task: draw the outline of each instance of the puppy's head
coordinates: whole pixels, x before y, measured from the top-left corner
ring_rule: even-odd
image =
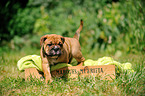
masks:
[[[40,44],[43,48],[44,55],[45,54],[51,58],[58,58],[62,53],[63,45],[65,41],[65,38],[64,37],[59,35],[52,34],[50,35],[46,35],[42,37],[41,36],[40,42]]]

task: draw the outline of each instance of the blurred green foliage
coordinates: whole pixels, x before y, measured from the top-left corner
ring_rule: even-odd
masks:
[[[28,0],[23,1],[13,0],[0,0],[0,23],[1,21],[0,26],[0,41],[7,40],[7,41],[11,40],[14,36],[15,35],[11,35],[15,32],[9,31],[10,26],[9,23],[10,22],[12,22],[13,18],[15,15],[16,13],[17,15],[17,10],[20,9],[24,9],[26,6],[26,2],[27,4]],[[1,45],[1,41],[0,43]]]
[[[120,51],[136,53],[138,51],[145,51],[145,9],[144,5],[145,3],[143,0],[100,0],[54,0],[30,0],[26,2],[25,7],[21,7],[19,3],[14,4],[12,7],[19,5],[15,14],[12,14],[11,18],[6,26],[10,34],[8,35],[2,29],[1,34],[6,35],[4,36],[0,35],[2,41],[1,45],[5,45],[3,38],[12,42],[10,45],[17,46],[22,47],[20,46],[29,45],[34,46],[39,48],[39,40],[42,35],[47,34],[57,34],[65,36],[72,37],[79,26],[80,22],[80,18],[84,20],[84,27],[81,33],[80,41],[83,51],[87,53],[95,53],[96,51],[105,52],[111,53]],[[4,6],[5,10],[11,1],[7,1],[6,5]],[[9,12],[8,10],[4,12],[0,14],[3,14]],[[13,38],[9,38],[10,35]]]

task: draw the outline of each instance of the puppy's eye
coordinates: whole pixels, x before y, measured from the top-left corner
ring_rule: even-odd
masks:
[[[53,44],[48,44],[46,45],[51,46]]]
[[[57,45],[61,46],[64,44],[60,43]]]

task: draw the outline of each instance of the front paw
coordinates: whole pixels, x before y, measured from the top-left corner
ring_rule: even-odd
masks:
[[[47,84],[48,82],[49,84],[54,81],[51,79],[45,79],[45,83]]]

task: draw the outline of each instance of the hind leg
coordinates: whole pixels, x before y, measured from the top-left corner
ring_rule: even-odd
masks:
[[[83,66],[83,64],[85,60],[85,59],[82,55],[81,51],[77,52],[76,51],[74,55],[73,53],[73,56],[76,60],[78,63],[77,67],[78,66]]]

